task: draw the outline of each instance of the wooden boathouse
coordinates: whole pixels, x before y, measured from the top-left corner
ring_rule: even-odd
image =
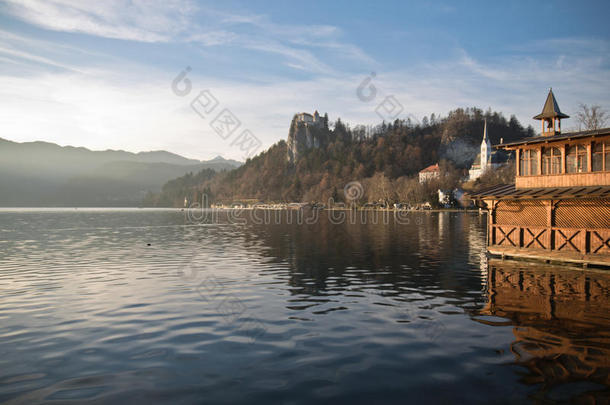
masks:
[[[588,131],[561,133],[561,119],[570,117],[562,113],[551,89],[541,114],[533,118],[542,121],[542,132],[540,136],[532,137],[515,142],[496,145],[497,148],[515,152],[516,166],[515,184],[496,186],[474,193],[473,198],[487,207],[489,213],[487,244],[489,253],[494,256],[537,259],[547,261],[571,262],[586,265],[610,266],[610,128]]]

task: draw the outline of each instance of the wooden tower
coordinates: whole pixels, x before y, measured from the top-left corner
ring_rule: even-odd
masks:
[[[551,136],[561,133],[561,118],[569,118],[569,116],[561,112],[558,105],[551,88],[549,91],[545,104],[541,113],[533,117],[535,120],[541,120],[542,126],[542,136]]]

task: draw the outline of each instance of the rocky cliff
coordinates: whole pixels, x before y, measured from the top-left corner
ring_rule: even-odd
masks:
[[[317,111],[312,115],[307,113],[295,114],[291,123],[287,140],[287,161],[294,164],[304,152],[312,148],[318,148],[326,145],[329,137],[329,133],[327,117],[321,118]]]

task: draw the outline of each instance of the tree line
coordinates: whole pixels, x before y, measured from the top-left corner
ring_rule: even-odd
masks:
[[[305,150],[293,164],[287,160],[287,141],[281,140],[237,169],[216,173],[204,170],[196,174],[191,173],[167,183],[160,194],[149,194],[142,205],[149,206],[183,206],[185,198],[190,202],[200,201],[205,192],[209,202],[228,203],[245,200],[267,202],[316,202],[325,203],[331,199],[336,202],[345,202],[343,188],[347,183],[355,181],[362,183],[363,194],[357,203],[364,204],[370,202],[389,204],[396,202],[416,203],[433,200],[439,188],[449,190],[458,186],[466,175],[469,167],[479,150],[485,120],[492,144],[513,141],[536,134],[532,127],[524,128],[514,115],[506,119],[502,113],[478,108],[457,108],[444,117],[433,114],[416,123],[409,119],[381,123],[375,127],[356,126],[352,128],[339,119],[324,129],[326,141],[318,147]],[[438,162],[441,168],[441,177],[427,184],[419,184],[418,173],[423,168]]]

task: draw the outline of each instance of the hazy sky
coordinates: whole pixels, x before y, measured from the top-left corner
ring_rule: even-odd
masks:
[[[42,140],[97,149],[122,149],[132,151],[164,149],[193,158],[206,159],[219,155],[242,160],[243,152],[231,142],[246,128],[267,147],[285,137],[294,112],[318,110],[352,124],[374,124],[381,121],[375,109],[390,94],[404,107],[399,117],[420,118],[431,113],[444,115],[456,107],[478,106],[516,115],[524,125],[539,125],[531,117],[540,111],[551,86],[564,113],[573,114],[579,103],[598,104],[610,110],[610,53],[609,2],[542,1],[508,2],[470,2],[336,1],[332,2],[244,1],[202,2],[184,0],[143,1],[0,0],[0,137],[18,141]],[[225,140],[209,124],[226,107],[242,124]],[[218,103],[204,119],[191,108],[191,101],[206,89]],[[187,67],[192,90],[181,97],[172,90],[172,80]],[[373,71],[376,96],[357,97],[357,88]],[[574,126],[573,120],[566,120],[564,128]]]

